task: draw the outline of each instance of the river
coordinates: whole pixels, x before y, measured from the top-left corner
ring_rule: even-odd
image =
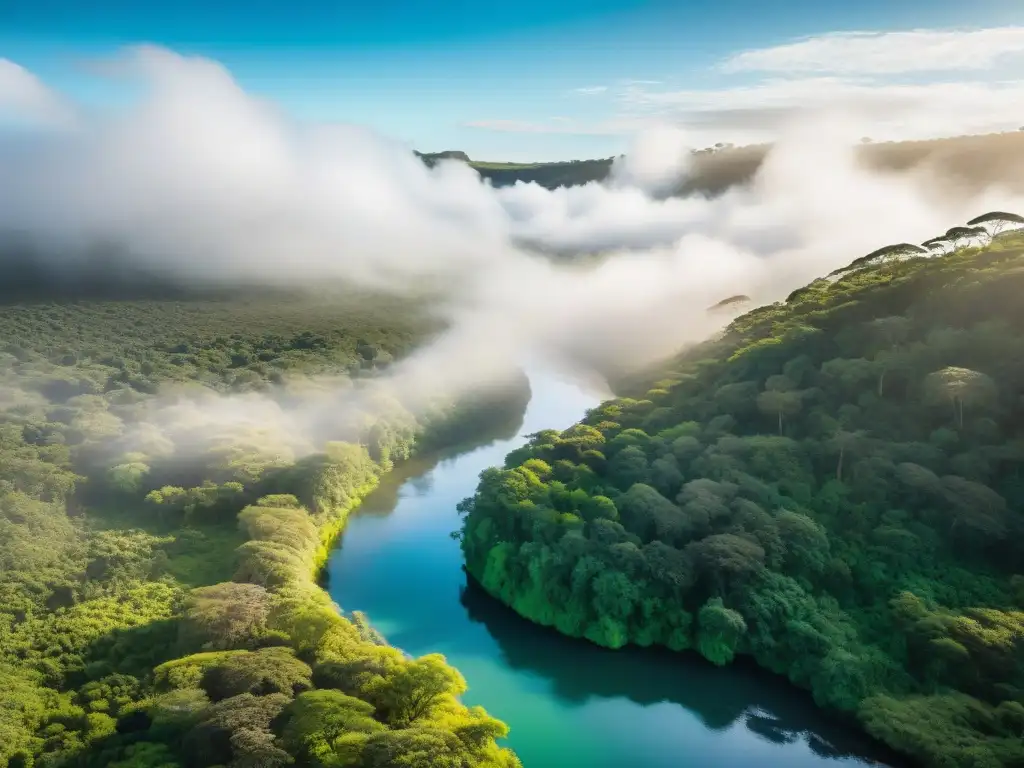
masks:
[[[545,428],[567,428],[598,402],[599,395],[569,379],[546,373],[530,376],[533,395],[523,420],[486,444],[447,456],[423,457],[398,468],[353,514],[324,574],[332,598],[347,611],[363,611],[392,644],[415,656],[438,651],[463,673],[470,687],[463,701],[479,705],[511,726],[508,742],[528,768],[799,768],[871,765],[878,753],[861,737],[828,721],[804,693],[748,664],[717,669],[694,655],[636,649],[609,651],[529,623],[466,582],[458,543],[449,535],[461,525],[455,504],[474,492],[480,471],[497,464],[529,434]]]

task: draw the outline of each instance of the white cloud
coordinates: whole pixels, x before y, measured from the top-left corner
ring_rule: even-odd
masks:
[[[7,120],[51,124],[64,124],[73,118],[73,111],[63,100],[48,88],[33,74],[14,62],[0,57],[0,122]]]
[[[145,47],[129,53],[124,64],[145,80],[145,99],[113,115],[85,116],[73,131],[44,133],[29,147],[0,138],[0,228],[15,227],[51,247],[50,267],[67,270],[96,239],[124,244],[135,263],[193,280],[318,285],[336,278],[402,293],[437,284],[444,295],[436,308],[452,321],[448,335],[396,368],[393,385],[407,395],[468,387],[536,352],[639,363],[704,336],[724,322],[704,310],[725,296],[743,292],[759,301],[774,301],[808,280],[890,241],[919,241],[988,209],[1021,209],[1022,202],[992,190],[978,197],[930,177],[873,174],[853,162],[848,123],[818,119],[789,127],[753,182],[714,199],[658,199],[652,194],[686,171],[685,163],[658,165],[661,157],[681,158],[694,139],[670,130],[641,137],[633,151],[636,161],[617,168],[614,182],[551,191],[532,184],[494,190],[458,161],[427,169],[406,147],[354,126],[303,126],[248,94],[217,63]],[[735,97],[632,93],[635,103],[658,111],[738,108],[747,103]],[[562,264],[528,253],[522,243],[547,249],[577,249],[611,254],[595,264]],[[791,105],[781,92],[760,103]]]
[[[597,95],[606,92],[609,87],[602,85],[600,86],[581,87],[574,89],[574,93],[585,95]]]
[[[729,141],[740,144],[770,141],[790,123],[808,112],[843,111],[859,132],[879,138],[897,140],[1016,130],[1024,121],[1019,106],[1024,100],[1024,81],[991,82],[965,81],[918,83],[882,83],[835,77],[770,79],[752,85],[716,90],[651,91],[633,88],[619,96],[625,109],[634,115],[670,122],[684,127],[705,141]]]
[[[494,203],[472,192],[478,184],[475,172],[459,163],[444,164],[430,175],[406,148],[356,126],[298,126],[270,106],[246,94],[219,64],[205,59],[180,57],[168,51],[147,47],[132,50],[121,64],[146,83],[145,99],[112,119],[89,120],[72,133],[52,136],[29,147],[0,145],[0,165],[6,169],[0,184],[0,225],[18,226],[44,233],[52,246],[75,250],[87,238],[106,231],[131,244],[137,258],[154,265],[180,259],[182,268],[202,272],[205,277],[229,279],[240,272],[259,279],[283,280],[346,275],[366,283],[388,283],[394,270],[437,274],[438,267],[482,259],[490,246],[501,242],[500,211]],[[478,233],[479,246],[466,239],[467,228],[490,228]],[[295,272],[281,268],[285,253]],[[407,258],[414,249],[422,259]],[[219,254],[207,262],[203,253]]]
[[[1019,105],[1024,103],[1024,81],[946,81],[923,83],[876,82],[862,79],[831,77],[773,78],[750,85],[718,89],[655,90],[632,86],[617,93],[618,114],[592,122],[569,119],[536,122],[509,120],[484,120],[468,123],[473,127],[495,131],[587,135],[626,136],[667,124],[684,129],[698,147],[725,141],[740,145],[771,142],[791,123],[810,113],[843,111],[858,132],[882,140],[920,139],[1017,130],[1024,122]]]
[[[1017,130],[1024,122],[1019,106],[1024,100],[1024,27],[1002,27],[972,30],[918,30],[906,32],[853,32],[822,35],[778,46],[741,52],[726,59],[717,69],[727,73],[758,72],[769,75],[757,81],[717,88],[669,88],[655,81],[622,79],[607,88],[613,110],[602,119],[547,121],[479,120],[468,125],[496,131],[621,136],[667,124],[685,129],[697,144],[708,145],[723,141],[738,144],[771,142],[794,120],[809,112],[843,111],[863,134],[886,140],[938,138],[944,136]],[[997,65],[1012,64],[1018,55],[1021,66],[997,69]]]
[[[485,130],[516,133],[540,133],[559,132],[559,125],[554,122],[547,124],[528,121],[507,119],[481,119],[467,122],[464,126]],[[557,121],[563,123],[566,121]]]
[[[515,120],[511,119],[486,119],[470,121],[464,124],[467,127],[498,132],[518,133],[618,136],[629,135],[648,128],[655,127],[659,121],[652,122],[648,120],[625,117],[590,123],[564,116],[550,118],[547,122]]]
[[[1024,27],[997,27],[971,30],[919,30],[900,32],[846,32],[817,36],[773,47],[744,51],[728,58],[722,65],[723,70],[729,72],[753,71],[787,73],[894,74],[898,73],[983,70],[990,69],[1010,57],[1024,55]]]
[[[651,196],[656,196],[671,193],[688,170],[692,157],[690,139],[682,130],[669,126],[661,126],[638,133],[625,155],[613,161],[609,183],[614,186],[638,189]]]

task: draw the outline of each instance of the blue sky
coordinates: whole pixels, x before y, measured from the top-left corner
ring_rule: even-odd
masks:
[[[0,0],[0,56],[23,66],[52,87],[88,104],[116,97],[119,86],[95,77],[87,67],[89,60],[110,55],[128,44],[153,43],[222,61],[247,91],[273,99],[299,118],[361,122],[426,152],[457,147],[482,160],[540,160],[606,156],[625,150],[632,130],[665,118],[697,126],[700,140],[756,138],[753,129],[796,101],[832,91],[831,77],[858,99],[869,89],[883,89],[885,98],[870,102],[878,112],[907,93],[924,100],[930,88],[968,83],[974,90],[964,97],[971,105],[992,97],[993,84],[1016,82],[1019,39],[1002,37],[1009,58],[980,69],[969,62],[970,46],[965,43],[966,74],[938,64],[929,72],[891,61],[864,78],[853,63],[838,75],[825,66],[761,57],[724,70],[722,64],[746,51],[771,50],[794,40],[840,32],[1011,28],[1024,22],[1020,0],[897,0],[673,0],[518,0],[514,2],[454,2],[395,0],[372,3],[251,0],[94,0]],[[907,47],[895,39],[889,48]]]

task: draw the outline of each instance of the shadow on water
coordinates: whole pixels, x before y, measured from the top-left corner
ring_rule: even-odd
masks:
[[[716,668],[694,654],[672,652],[666,649],[627,648],[614,651],[565,636],[552,629],[531,623],[486,593],[473,579],[468,577],[459,597],[470,621],[482,624],[499,647],[505,664],[516,671],[538,676],[550,683],[552,694],[567,704],[580,705],[594,699],[624,698],[643,707],[669,701],[694,713],[709,730],[724,731],[741,721],[755,735],[777,744],[793,744],[804,740],[811,751],[824,758],[854,758],[868,764],[906,767],[906,763],[880,745],[837,722],[815,706],[808,695],[777,676],[760,669],[751,660],[740,660],[725,668]]]
[[[511,402],[507,407],[496,409],[492,418],[485,423],[473,434],[449,446],[424,452],[396,465],[391,471],[383,475],[379,484],[361,503],[353,514],[370,517],[385,517],[393,513],[400,501],[400,494],[411,489],[415,496],[424,497],[430,495],[433,484],[433,470],[444,462],[486,447],[499,443],[512,441],[522,430],[526,416],[527,401],[520,406]],[[317,584],[328,591],[330,568],[322,568],[318,574]],[[335,558],[344,544],[344,534],[335,544]]]
[[[325,571],[333,575],[331,595],[344,610],[363,611],[391,643],[413,655],[441,652],[468,678],[467,703],[481,705],[512,728],[508,741],[528,768],[749,768],[819,768],[823,765],[905,765],[865,737],[817,708],[808,694],[747,662],[716,669],[696,655],[652,649],[610,651],[530,623],[466,580],[459,545],[448,535],[461,524],[455,505],[475,488],[480,471],[500,464],[507,453],[525,440],[524,434],[548,427],[565,427],[579,419],[601,396],[539,375],[531,378],[534,395],[527,412],[482,420],[476,436],[446,450],[426,453],[394,470],[354,514]]]

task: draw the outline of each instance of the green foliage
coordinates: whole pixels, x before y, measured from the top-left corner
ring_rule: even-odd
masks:
[[[289,705],[284,714],[285,720],[281,730],[281,743],[297,758],[315,765],[323,765],[331,760],[356,761],[362,752],[370,735],[387,730],[385,726],[373,718],[374,706],[360,699],[347,695],[335,690],[325,689],[302,693]]]
[[[746,626],[743,616],[738,612],[725,607],[720,597],[710,599],[700,610],[698,617],[698,639],[697,648],[704,657],[716,665],[721,666],[732,661],[742,638],[746,631]]]
[[[466,691],[466,683],[458,671],[448,665],[441,654],[431,654],[397,666],[392,674],[378,679],[365,689],[367,699],[374,703],[377,714],[394,727],[407,727],[429,716],[443,699],[457,697]]]
[[[517,766],[515,756],[495,743],[507,733],[504,725],[456,701],[466,684],[439,656],[410,660],[388,646],[364,619],[344,619],[313,579],[349,512],[389,469],[423,444],[466,434],[484,418],[508,418],[529,394],[520,382],[471,404],[438,403],[419,420],[374,387],[373,376],[435,329],[416,309],[358,297],[286,297],[271,295],[226,300],[41,302],[0,306],[0,766],[164,768],[231,766],[413,764],[425,739],[441,739],[454,766]],[[333,390],[363,378],[366,409],[325,426],[317,440],[260,430],[218,428],[166,403],[178,401],[201,408],[219,393],[271,390],[286,403],[307,396],[319,385],[309,375],[322,373]],[[344,671],[345,695],[318,683],[332,681],[330,663]]]
[[[232,655],[216,665],[209,667],[204,671],[200,684],[212,702],[247,693],[266,695],[270,693],[285,693],[291,696],[310,688],[312,671],[308,665],[296,658],[292,649],[284,647],[269,647],[253,652],[245,652]]]
[[[542,431],[506,459],[505,468],[484,471],[475,496],[459,504],[465,518],[460,538],[468,571],[487,591],[533,621],[614,649],[628,643],[695,650],[718,666],[742,653],[812,692],[820,705],[846,711],[888,744],[934,766],[1010,766],[1024,764],[1024,573],[1024,451],[1024,310],[1017,296],[1024,287],[1024,239],[1019,234],[929,259],[907,244],[883,249],[790,296],[786,303],[758,308],[736,319],[721,337],[696,347],[634,387],[636,395],[602,404],[569,431]],[[601,462],[584,455],[583,448],[601,452]]]
[[[180,627],[181,645],[186,648],[192,647],[210,650],[237,648],[250,640],[254,640],[265,632],[271,597],[265,588],[254,584],[230,582],[220,584],[193,590],[185,605]]]

